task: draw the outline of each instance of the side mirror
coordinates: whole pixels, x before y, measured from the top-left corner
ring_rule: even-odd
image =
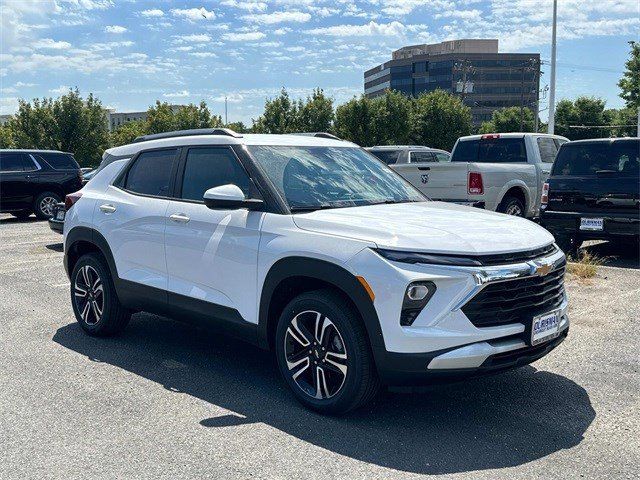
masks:
[[[258,210],[263,206],[264,202],[259,199],[247,199],[241,189],[237,186],[233,184],[229,184],[207,189],[203,196],[203,200],[206,206],[211,209],[232,209],[247,208],[250,210]]]

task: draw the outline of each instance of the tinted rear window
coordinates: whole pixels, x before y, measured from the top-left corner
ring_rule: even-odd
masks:
[[[620,177],[638,177],[640,170],[640,141],[628,141],[606,142],[598,143],[566,144],[561,147],[553,167],[552,175],[573,176],[594,176],[599,173],[608,174]]]
[[[400,151],[396,150],[370,150],[370,153],[374,154],[378,158],[388,165],[394,164],[398,161]]]
[[[527,162],[524,138],[499,138],[497,139],[479,139],[463,141],[458,142],[452,154],[451,161],[456,162],[506,163]]]
[[[76,170],[80,168],[78,164],[72,155],[59,153],[41,153],[37,155],[37,156],[45,161],[49,165],[53,168],[57,170]]]
[[[142,194],[156,196],[168,196],[171,179],[171,175],[174,159],[177,151],[173,149],[171,150],[163,150],[141,153],[129,171],[126,179],[125,188],[130,191]]]

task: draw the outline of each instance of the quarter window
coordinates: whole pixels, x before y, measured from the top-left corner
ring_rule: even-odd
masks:
[[[555,142],[553,138],[545,137],[538,137],[537,140],[540,155],[542,162],[547,163],[553,163],[555,159],[557,152],[557,147]]]
[[[226,148],[206,148],[190,149],[187,155],[184,170],[181,199],[202,201],[205,191],[211,188],[229,184],[234,184],[240,188],[246,196],[250,196],[250,179],[230,149]]]
[[[176,149],[155,151],[141,153],[129,171],[125,183],[125,189],[132,192],[146,195],[159,196],[169,196],[170,191],[171,175],[173,163],[176,155]]]
[[[53,168],[57,170],[75,170],[79,169],[79,166],[72,155],[59,153],[45,153],[38,155],[42,159]]]

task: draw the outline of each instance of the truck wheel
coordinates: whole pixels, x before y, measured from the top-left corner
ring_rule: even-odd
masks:
[[[71,300],[74,313],[79,324],[86,333],[92,336],[108,336],[120,334],[127,325],[131,316],[131,312],[122,306],[117,296],[109,269],[101,255],[94,253],[84,254],[76,263],[71,274]]]
[[[498,211],[506,214],[515,216],[524,217],[525,215],[525,208],[522,201],[518,198],[513,196],[506,196],[502,201],[499,206]]]
[[[52,217],[53,213],[53,209],[55,205],[62,201],[59,195],[53,192],[42,192],[36,199],[34,203],[34,210],[36,217],[42,220],[48,219]]]
[[[350,304],[333,290],[324,289],[302,294],[295,298],[285,307],[278,322],[275,339],[277,359],[280,371],[285,381],[296,397],[305,406],[322,414],[341,414],[357,408],[371,400],[376,394],[380,385],[366,331],[358,315]]]

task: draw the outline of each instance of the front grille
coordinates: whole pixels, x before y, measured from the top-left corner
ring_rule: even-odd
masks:
[[[551,311],[562,303],[564,295],[564,276],[566,263],[564,261],[546,276],[529,277],[490,284],[486,286],[462,308],[463,312],[476,327],[485,327],[517,323],[525,323],[530,322],[534,316]]]
[[[483,266],[503,265],[520,263],[546,256],[556,252],[557,250],[553,243],[544,247],[532,250],[521,252],[504,253],[498,254],[482,255],[474,257],[481,262]]]

